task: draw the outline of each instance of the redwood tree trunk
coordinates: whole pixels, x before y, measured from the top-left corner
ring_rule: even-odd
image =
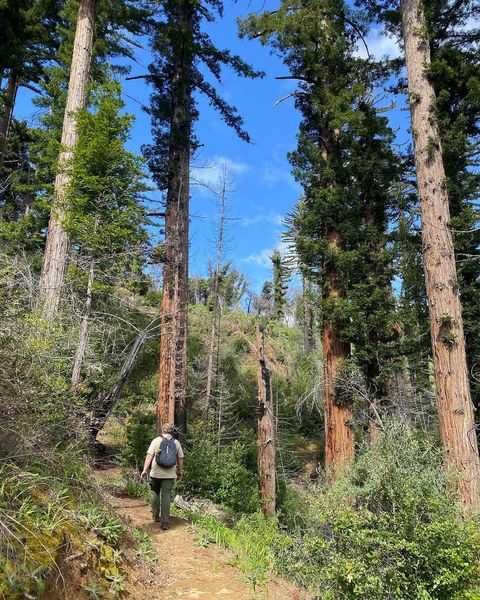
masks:
[[[166,236],[166,259],[163,275],[163,296],[161,310],[160,364],[159,369],[159,390],[157,408],[157,428],[168,422],[174,422],[182,433],[186,431],[187,339],[189,204],[189,177],[191,146],[191,137],[192,51],[191,39],[193,35],[192,6],[190,0],[182,0],[178,6],[178,26],[181,30],[184,43],[176,45],[173,68],[172,95],[172,114],[170,132],[167,197],[166,202],[165,232]]]
[[[338,376],[343,364],[349,353],[349,346],[341,340],[335,322],[329,321],[327,315],[322,332],[324,371],[325,438],[325,466],[331,477],[335,478],[336,474],[340,472],[343,467],[352,461],[354,453],[353,433],[350,424],[352,413],[349,405],[342,405],[338,403],[336,389]],[[340,298],[341,292],[335,267],[331,265],[326,273],[324,285],[324,294],[326,299],[334,301]],[[339,250],[341,245],[340,237],[336,231],[332,230],[326,235],[332,252]]]
[[[70,164],[78,138],[78,131],[76,121],[77,113],[87,106],[88,89],[92,56],[95,18],[95,0],[81,0],[77,20],[66,107],[64,117],[61,142],[62,146],[58,161],[58,170],[55,182],[54,197],[51,212],[40,283],[39,307],[45,319],[52,320],[58,308],[63,284],[68,251],[68,236],[63,224],[68,210],[68,189],[70,182]]]
[[[430,60],[429,44],[426,38],[426,23],[422,0],[402,0],[402,18],[408,81],[418,189],[421,204],[424,268],[429,309],[439,426],[443,443],[447,468],[453,471],[462,501],[466,507],[479,508],[480,465],[473,410],[468,377],[462,316],[452,236],[449,227],[450,218],[449,205],[439,132],[434,116],[435,96],[433,87],[427,76]]]
[[[276,458],[275,425],[273,406],[273,397],[270,370],[267,365],[264,347],[264,337],[257,324],[256,336],[257,340],[258,368],[258,396],[256,414],[257,412],[257,460],[260,483],[260,490],[263,513],[267,516],[274,516],[276,507]]]
[[[2,113],[0,117],[0,165],[3,164],[4,155],[6,150],[8,135],[12,119],[18,86],[18,80],[16,72],[13,69],[8,76],[7,85],[3,94],[3,102]]]

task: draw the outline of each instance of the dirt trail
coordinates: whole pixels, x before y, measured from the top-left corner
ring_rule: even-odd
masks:
[[[150,596],[149,600],[157,598],[164,600],[188,599],[193,600],[303,600],[306,596],[283,581],[273,577],[264,588],[254,591],[237,568],[231,565],[232,558],[226,550],[214,544],[204,547],[200,546],[193,530],[184,519],[172,518],[171,528],[165,532],[160,528],[160,524],[152,522],[149,508],[142,499],[119,498],[111,496],[110,502],[116,512],[130,521],[133,526],[143,530],[149,534],[159,558],[159,567],[162,577],[160,593]],[[99,478],[104,484],[113,476],[112,470],[99,472]]]

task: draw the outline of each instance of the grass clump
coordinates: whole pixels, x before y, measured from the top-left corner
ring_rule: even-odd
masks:
[[[267,519],[260,513],[255,513],[241,518],[233,527],[229,527],[210,516],[203,516],[197,513],[190,513],[186,516],[195,525],[200,545],[204,546],[210,543],[215,543],[229,549],[234,555],[233,563],[243,574],[246,581],[251,584],[254,589],[265,584],[274,566],[275,556],[273,552],[274,542],[280,536],[275,519]]]
[[[84,476],[84,465],[80,464],[76,476],[72,463],[68,462],[69,476],[65,477],[65,472],[44,474],[32,471],[7,463],[0,466],[0,597],[14,600],[29,597],[40,597],[46,593],[50,575],[58,574],[62,579],[62,559],[70,553],[82,555],[91,568],[92,577],[91,586],[103,591],[103,597],[114,597],[124,590],[124,581],[120,545],[124,532],[121,522],[102,506],[93,489],[81,484],[77,477]]]

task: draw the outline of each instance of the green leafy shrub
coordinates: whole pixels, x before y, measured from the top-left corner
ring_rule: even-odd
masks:
[[[125,434],[126,442],[122,452],[122,459],[124,464],[135,467],[140,470],[143,464],[146,452],[152,440],[156,436],[155,421],[155,415],[152,410],[139,408],[128,418],[125,429]]]
[[[238,440],[226,447],[218,447],[214,435],[205,432],[201,426],[192,426],[187,443],[187,449],[185,458],[184,477],[178,488],[181,493],[188,495],[205,497],[222,504],[236,512],[250,513],[256,511],[259,507],[258,479],[255,472],[251,467],[251,459],[252,449],[246,440]]]
[[[276,569],[312,590],[325,600],[357,599],[382,600],[389,598],[397,600],[453,600],[480,598],[480,531],[473,521],[462,518],[442,470],[438,453],[430,443],[406,428],[395,424],[383,437],[378,446],[364,451],[350,473],[332,487],[321,486],[310,502],[307,530],[293,532],[276,543]]]

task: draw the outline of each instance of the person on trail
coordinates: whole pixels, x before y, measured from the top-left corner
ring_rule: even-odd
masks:
[[[167,424],[162,427],[162,433],[151,442],[147,452],[141,476],[142,480],[150,476],[151,498],[152,517],[155,522],[161,522],[161,528],[165,530],[169,528],[170,506],[172,498],[172,493],[176,479],[181,479],[183,472],[183,463],[184,455],[182,447],[179,441],[173,438],[174,426],[171,424]]]

